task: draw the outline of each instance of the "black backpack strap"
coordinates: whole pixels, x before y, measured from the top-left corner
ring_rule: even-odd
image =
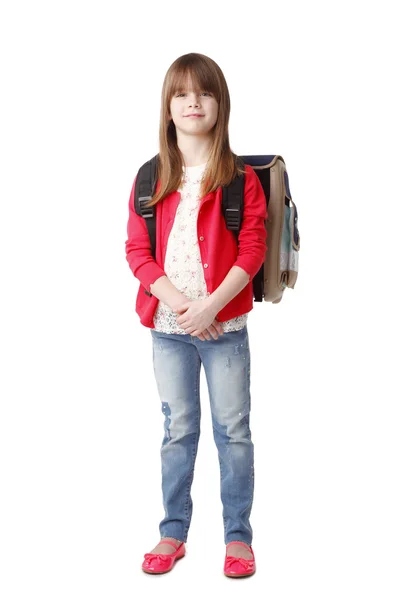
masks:
[[[228,186],[222,187],[222,209],[226,224],[227,229],[233,232],[237,240],[241,226],[244,207],[244,174],[239,174]],[[241,158],[237,156],[237,162],[244,168],[245,164]]]
[[[145,218],[151,244],[151,250],[153,258],[155,258],[156,252],[156,206],[146,207],[145,204],[152,199],[155,191],[158,156],[158,154],[148,161],[139,169],[135,189],[135,210],[137,214]]]
[[[156,206],[146,207],[145,204],[152,199],[155,192],[158,158],[158,154],[139,168],[135,188],[135,193],[134,204],[136,213],[145,219],[151,244],[151,252],[154,259],[156,255]],[[146,295],[151,296],[153,295],[145,289]]]

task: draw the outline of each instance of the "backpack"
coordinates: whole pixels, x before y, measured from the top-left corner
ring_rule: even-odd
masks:
[[[266,197],[268,218],[266,222],[267,240],[268,244],[264,262],[252,281],[253,287],[253,298],[255,302],[267,301],[275,304],[280,302],[286,287],[293,289],[297,280],[300,243],[300,239],[297,222],[298,218],[297,209],[291,197],[286,166],[283,158],[279,155],[236,156],[241,167],[247,164],[254,169],[261,183]],[[156,237],[156,215],[155,206],[148,207],[144,206],[153,196],[155,192],[158,154],[142,165],[138,172],[135,193],[134,203],[136,213],[145,218],[151,244],[152,255],[155,259]],[[229,185],[222,188],[222,208],[227,228],[233,232],[237,242],[242,220],[243,211],[244,173],[234,179]],[[146,295],[152,295],[146,290]]]

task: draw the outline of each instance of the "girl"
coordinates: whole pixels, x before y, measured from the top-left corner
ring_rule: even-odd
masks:
[[[175,560],[184,556],[192,512],[191,488],[200,432],[200,368],[204,365],[210,400],[214,439],[218,450],[221,478],[225,551],[224,574],[235,577],[254,574],[255,560],[251,544],[253,532],[249,520],[253,500],[254,480],[254,453],[249,424],[250,406],[250,353],[247,318],[253,307],[252,279],[263,264],[267,248],[265,223],[267,212],[265,195],[258,177],[248,164],[242,172],[230,147],[228,130],[230,98],[225,78],[219,66],[204,54],[191,53],[179,57],[167,71],[163,85],[159,142],[160,146],[156,190],[148,206],[156,205],[157,240],[155,261],[152,256],[145,219],[134,211],[135,178],[129,202],[128,238],[126,242],[126,258],[133,273],[140,281],[136,304],[141,323],[151,329],[154,373],[164,415],[164,434],[161,451],[163,505],[166,512],[159,526],[161,540],[150,552],[146,554],[141,568],[147,573],[163,573],[172,569]],[[245,174],[244,211],[238,246],[233,232],[227,229],[221,208],[222,186],[229,184],[240,172]]]

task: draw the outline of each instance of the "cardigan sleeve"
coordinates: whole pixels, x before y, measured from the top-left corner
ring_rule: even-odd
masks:
[[[150,285],[154,283],[159,277],[166,275],[165,271],[160,267],[151,254],[151,244],[146,223],[144,218],[136,213],[134,205],[136,176],[133,183],[128,205],[129,213],[127,228],[127,239],[125,243],[125,247],[126,259],[133,274],[145,288],[150,293]]]
[[[250,165],[246,165],[246,171],[244,189],[244,206],[242,223],[238,238],[239,245],[237,258],[233,266],[239,266],[248,273],[251,282],[264,262],[267,249],[266,238],[267,240],[266,221],[268,214],[266,197],[261,183],[257,175],[254,170]]]

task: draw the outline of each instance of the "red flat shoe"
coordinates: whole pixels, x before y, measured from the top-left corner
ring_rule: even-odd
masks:
[[[234,541],[227,544],[226,549],[227,549],[225,558],[224,569],[224,574],[229,577],[243,577],[255,574],[256,569],[254,553],[252,547],[242,542],[238,541]],[[253,556],[253,559],[246,559],[241,557],[231,556],[227,556],[228,547],[232,544],[238,544],[243,546],[250,550]]]
[[[185,556],[185,543],[183,542],[177,544],[171,541],[167,541],[162,540],[163,543],[172,545],[176,550],[173,554],[147,553],[144,556],[145,559],[142,564],[143,571],[152,574],[160,574],[168,572],[173,568],[175,561]]]

